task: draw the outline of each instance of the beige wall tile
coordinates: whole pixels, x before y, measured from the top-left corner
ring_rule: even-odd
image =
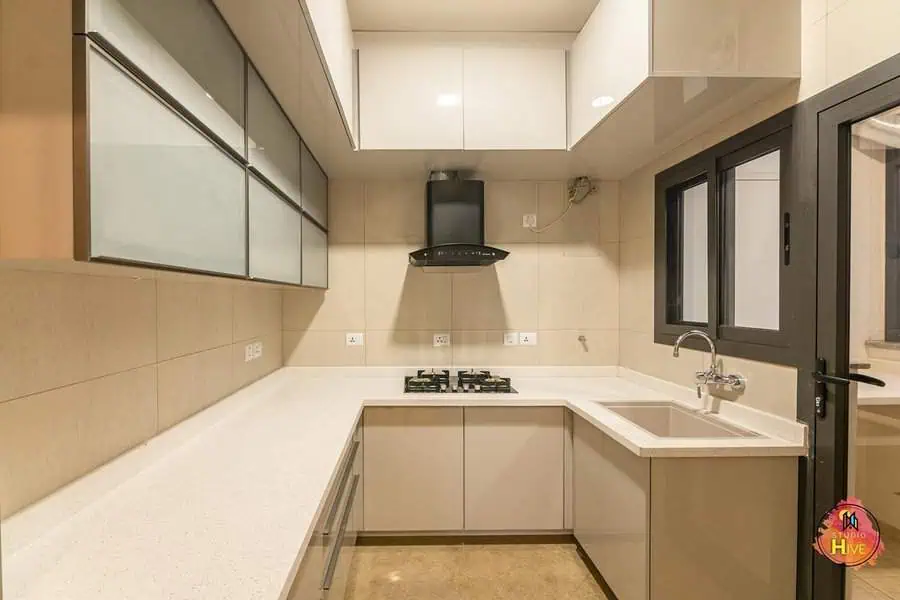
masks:
[[[626,241],[653,235],[655,182],[654,171],[652,172],[648,169],[642,169],[620,183],[620,241]]]
[[[539,361],[541,365],[566,366],[595,366],[614,366],[619,364],[618,353],[618,343],[619,333],[618,329],[596,330],[586,330],[546,330],[538,332]],[[585,336],[585,342],[578,340],[579,336]]]
[[[486,367],[508,365],[537,365],[539,361],[539,352],[540,346],[504,346],[504,331],[453,331],[452,336],[452,364],[456,367]]]
[[[532,182],[498,182],[488,181],[485,186],[485,235],[486,243],[499,245],[515,243],[532,242],[536,240],[536,234],[526,228],[522,227],[523,214],[537,214],[538,210],[536,184]]]
[[[154,435],[156,431],[156,366],[149,366],[10,401],[0,404],[0,517],[6,517]]]
[[[361,366],[365,364],[365,346],[346,346],[345,331],[316,331],[312,330],[300,331],[285,330],[283,339],[284,357],[285,366]]]
[[[158,322],[158,361],[230,344],[232,340],[233,285],[224,283],[199,283],[168,278],[157,280]]]
[[[828,87],[827,57],[828,53],[828,23],[824,15],[817,20],[804,25],[802,33],[802,76],[799,94],[800,99],[805,99]],[[824,0],[818,0],[818,2],[824,3]]]
[[[617,182],[599,182],[595,193],[588,195],[582,202],[573,205],[564,218],[537,237],[540,242],[597,248],[604,243],[618,241],[619,233],[618,212],[619,208],[618,187]],[[557,181],[538,183],[538,214],[539,226],[543,227],[548,225],[559,217],[565,210],[569,200],[566,182]]]
[[[619,323],[621,329],[653,333],[654,324],[654,239],[647,237],[620,243],[619,296],[620,316]]]
[[[158,364],[158,410],[160,431],[168,428],[218,401],[234,391],[232,355],[231,344],[178,358]]]
[[[382,330],[416,330],[449,331],[451,314],[451,275],[446,273],[429,273],[409,265],[408,254],[415,247],[395,245],[374,245],[367,247],[365,266],[365,304],[367,329]]]
[[[608,244],[600,247],[599,256],[567,256],[564,250],[556,246],[542,245],[540,251],[539,278],[539,329],[613,329],[618,327],[618,244]]]
[[[365,186],[363,182],[344,180],[330,180],[329,185],[329,223],[329,245],[342,244],[360,244],[364,242],[365,236]]]
[[[282,328],[282,293],[280,289],[261,286],[257,284],[242,284],[234,287],[234,307],[233,340],[236,342],[261,336],[280,332]]]
[[[820,20],[826,16],[828,8],[827,5],[829,0],[801,0],[801,24],[805,27]]]
[[[448,366],[451,362],[451,346],[433,348],[433,332],[428,331],[376,330],[367,330],[366,335],[366,364],[374,366],[419,366],[423,367],[438,366]]]
[[[0,271],[0,331],[6,332],[0,343],[0,401],[5,400],[152,363],[156,361],[156,294],[154,280],[84,276],[46,272]]]
[[[283,365],[282,352],[283,354],[282,330],[277,332],[249,339],[232,345],[232,362],[234,388],[239,389],[257,380],[279,368]],[[245,362],[245,348],[247,343],[263,342],[263,356],[250,362]]]
[[[336,245],[329,249],[329,290],[303,289],[285,289],[284,294],[284,328],[295,330],[362,331],[365,327],[365,296],[361,287],[365,279],[365,248],[361,245]]]
[[[375,181],[366,183],[365,221],[365,243],[424,244],[426,237],[425,221],[426,191],[425,181]]]
[[[653,343],[653,335],[648,333],[624,330],[620,330],[619,347],[619,364],[627,368],[685,386],[693,387],[695,371],[705,369],[708,365],[702,353],[687,349],[682,349],[678,359],[672,358],[672,347]]]
[[[511,252],[508,258],[490,267],[480,268],[470,272],[452,274],[452,326],[459,330],[536,330],[538,323],[538,248],[536,244],[515,244],[505,246]]]

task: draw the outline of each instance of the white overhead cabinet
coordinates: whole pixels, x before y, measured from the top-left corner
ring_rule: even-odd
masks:
[[[415,149],[420,150],[461,149],[463,145],[463,48],[379,44],[362,47],[359,52],[359,117],[361,149]]]
[[[566,123],[566,50],[559,48],[510,48],[485,46],[464,49],[464,147],[468,150],[490,150],[565,149],[567,140]]]

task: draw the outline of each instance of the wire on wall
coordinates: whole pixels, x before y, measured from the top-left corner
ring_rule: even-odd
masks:
[[[597,187],[589,177],[585,176],[581,176],[573,179],[568,182],[567,189],[567,200],[565,209],[558,217],[543,227],[530,227],[529,229],[535,233],[543,233],[561,221],[568,213],[575,204],[580,204],[586,198],[597,191]]]

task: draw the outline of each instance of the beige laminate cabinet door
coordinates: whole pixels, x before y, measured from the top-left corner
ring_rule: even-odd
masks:
[[[367,532],[416,531],[458,531],[463,529],[463,410],[459,407],[378,407],[366,409],[364,420],[364,527]]]
[[[515,531],[563,530],[564,525],[564,408],[558,407],[465,407],[465,530],[502,532]]]
[[[650,459],[640,458],[577,415],[574,419],[574,535],[614,592],[619,600],[648,600],[649,559]]]

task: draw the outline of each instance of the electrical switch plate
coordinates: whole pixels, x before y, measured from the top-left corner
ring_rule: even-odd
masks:
[[[537,215],[532,213],[527,214],[523,214],[522,227],[527,228],[537,227]]]
[[[435,334],[433,337],[433,347],[450,346],[450,333],[443,333],[441,334]]]
[[[524,345],[533,346],[538,344],[537,333],[530,332],[526,333],[524,332],[519,334],[519,344]]]
[[[364,346],[364,333],[346,333],[346,346]]]
[[[260,342],[256,342],[254,345],[254,359],[258,359],[262,357],[263,353],[263,344],[260,340]]]
[[[254,350],[254,345],[252,344],[247,344],[245,347],[245,362],[249,362],[254,359],[253,358]]]
[[[504,346],[514,346],[519,345],[519,332],[508,332],[504,334]]]

